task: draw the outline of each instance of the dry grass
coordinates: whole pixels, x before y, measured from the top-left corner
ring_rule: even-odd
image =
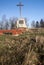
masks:
[[[44,42],[42,35],[43,36],[42,32],[41,34],[39,34],[34,32],[32,33],[31,34],[29,30],[28,32],[26,32],[21,35],[17,37],[16,36],[6,35],[0,36],[0,65],[38,65],[39,64],[40,65],[42,62],[42,65],[44,65]],[[38,42],[36,42],[36,39],[37,36],[40,37],[39,40],[41,41]],[[40,57],[43,56],[43,58]],[[41,42],[42,40],[43,42]],[[39,35],[40,36],[38,36],[38,35]],[[38,41],[38,38],[37,40]]]

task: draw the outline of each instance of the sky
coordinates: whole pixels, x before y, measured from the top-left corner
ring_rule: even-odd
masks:
[[[19,18],[20,17],[19,10],[19,9],[16,5],[21,1],[24,6],[22,8],[22,17],[25,18],[23,17],[27,18],[27,21],[29,25],[30,28],[31,26],[31,24],[33,20],[38,21],[36,20],[40,21],[41,18],[44,19],[44,0],[0,0],[0,20],[1,20],[3,15],[6,15],[7,18],[14,17],[18,17]]]

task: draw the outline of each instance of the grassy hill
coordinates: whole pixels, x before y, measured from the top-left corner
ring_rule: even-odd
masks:
[[[30,30],[16,37],[17,36],[7,35],[1,35],[0,38],[0,65],[40,65],[40,64],[44,65],[44,32],[43,33],[44,30],[43,28],[43,31],[41,31],[42,29],[37,30],[39,29],[34,30],[36,29],[30,29]],[[42,41],[42,42],[41,43],[41,41]]]

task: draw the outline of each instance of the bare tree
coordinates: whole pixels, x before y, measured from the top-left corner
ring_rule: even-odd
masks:
[[[35,21],[33,20],[31,24],[32,28],[35,28]]]
[[[17,18],[10,18],[9,21],[10,21],[11,29],[12,29],[16,28],[16,24]]]
[[[3,27],[3,22],[0,22],[0,28],[2,31]]]
[[[7,20],[5,24],[5,29],[8,30],[9,26],[9,24]]]
[[[5,24],[7,20],[6,17],[6,15],[3,15],[2,18],[3,29],[5,29]]]

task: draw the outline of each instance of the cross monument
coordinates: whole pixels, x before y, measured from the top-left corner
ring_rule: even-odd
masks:
[[[20,9],[24,6],[20,1],[20,3],[16,5],[19,7],[20,11],[20,17],[22,17],[21,12],[22,10]]]
[[[20,3],[16,5],[21,9],[19,9],[20,11],[20,18],[17,20],[16,25],[17,28],[27,28],[25,19],[23,17],[22,19],[21,10],[24,5],[20,2]]]

